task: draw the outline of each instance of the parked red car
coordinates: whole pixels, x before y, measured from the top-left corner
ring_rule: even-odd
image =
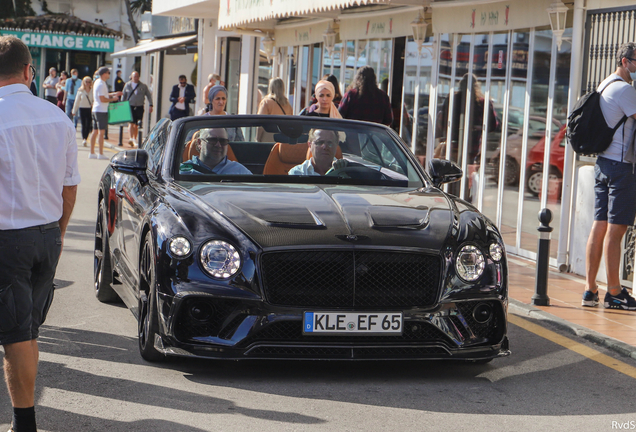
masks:
[[[541,190],[542,184],[545,138],[543,138],[529,151],[526,164],[527,175],[526,176],[526,190],[535,196],[538,196]],[[550,163],[549,178],[560,181],[552,183],[557,187],[560,187],[563,174],[566,139],[565,140],[566,126],[563,125],[553,139],[551,144],[550,155]],[[559,196],[561,194],[557,191],[553,191]]]

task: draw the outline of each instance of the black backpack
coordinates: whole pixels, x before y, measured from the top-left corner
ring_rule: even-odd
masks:
[[[592,155],[601,153],[607,149],[611,143],[616,130],[627,121],[627,116],[623,117],[614,128],[608,126],[601,109],[600,104],[601,93],[610,85],[617,81],[624,81],[621,79],[616,79],[607,84],[600,92],[595,90],[586,94],[578,100],[573,110],[568,117],[567,131],[566,136],[573,149],[577,154],[584,155]]]

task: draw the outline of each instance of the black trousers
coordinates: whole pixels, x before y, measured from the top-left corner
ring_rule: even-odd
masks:
[[[87,140],[92,130],[92,119],[91,108],[79,108],[80,117],[81,125],[82,139]]]

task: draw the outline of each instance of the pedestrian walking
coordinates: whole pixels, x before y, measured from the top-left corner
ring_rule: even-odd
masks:
[[[93,127],[93,132],[91,136],[91,144],[88,159],[100,159],[109,160],[103,153],[104,138],[108,125],[108,106],[110,102],[117,102],[122,92],[109,92],[106,80],[110,79],[110,69],[106,67],[101,67],[97,72],[100,78],[96,80],[93,87],[93,103],[92,107]],[[98,144],[99,154],[95,155],[95,146],[96,140]]]
[[[615,127],[626,116],[627,120],[617,129],[608,148],[598,156],[595,167],[595,207],[594,220],[587,244],[586,253],[586,286],[582,301],[583,306],[593,307],[599,304],[598,289],[596,281],[602,255],[605,254],[605,260],[607,279],[607,292],[604,299],[604,308],[636,310],[636,301],[620,284],[621,241],[628,227],[634,224],[636,213],[636,174],[634,168],[636,164],[636,150],[634,146],[634,130],[636,115],[636,90],[631,84],[636,78],[636,43],[630,42],[622,45],[616,55],[617,69],[600,84],[597,91],[602,92],[600,96],[600,106],[608,126]]]
[[[332,118],[342,118],[342,117],[337,108],[333,102],[336,93],[334,86],[330,81],[322,80],[316,84],[315,91],[315,95],[317,100],[316,104],[311,105],[308,109],[301,113],[301,115],[310,116],[314,116]]]
[[[64,89],[65,92],[64,97],[65,112],[73,122],[73,108],[77,92],[81,84],[78,75],[77,69],[71,69],[71,77],[67,79]],[[74,124],[75,126],[77,122],[75,120]]]
[[[68,78],[68,74],[66,71],[62,71],[60,75],[60,79],[56,85],[56,89],[57,93],[56,92],[57,105],[61,110],[65,112],[65,106],[64,102],[65,96],[65,85]]]
[[[57,71],[53,66],[49,70],[49,74],[43,82],[42,87],[45,89],[44,92],[45,99],[52,103],[56,105],[57,103],[57,93],[56,86],[60,79],[57,75]]]
[[[66,115],[48,102],[32,97],[29,87],[33,78],[31,55],[27,46],[15,36],[0,36],[0,148],[4,152],[0,162],[0,270],[0,343],[4,349],[4,373],[13,409],[11,432],[36,432],[35,403],[35,386],[38,364],[38,334],[53,299],[53,280],[62,248],[64,235],[73,209],[80,177],[78,169],[75,129]]]
[[[179,118],[189,116],[190,105],[194,100],[196,96],[194,86],[187,83],[187,79],[185,75],[179,75],[179,84],[174,86],[171,92],[170,99],[172,105],[169,111],[170,117],[173,121]]]
[[[341,94],[338,80],[336,76],[331,74],[325,74],[320,80],[325,80],[330,82],[334,85],[335,94],[332,101],[335,106],[338,107],[342,99],[342,94]],[[310,101],[310,105],[306,108],[307,110],[318,103],[318,100],[316,96],[316,90],[315,90]],[[300,115],[303,115],[302,111]]]
[[[151,114],[153,110],[152,97],[151,93],[146,84],[142,83],[139,79],[139,73],[135,71],[131,75],[131,81],[127,82],[123,88],[122,101],[129,101],[132,114],[132,121],[129,125],[129,139],[128,143],[132,146],[136,146],[136,139],[138,131],[138,122],[142,121],[144,112],[144,97],[149,101],[149,111]]]
[[[82,79],[82,84],[77,92],[73,109],[73,114],[76,119],[79,113],[81,124],[81,130],[83,141],[82,143],[86,148],[89,135],[92,130],[92,118],[91,111],[93,103],[93,92],[92,90],[93,84],[92,80],[88,75]]]
[[[360,120],[378,123],[390,126],[393,120],[393,116],[392,109],[388,95],[377,87],[377,82],[376,75],[373,68],[369,66],[363,66],[357,72],[354,80],[345,94],[339,106],[339,111],[343,118],[347,119]]]
[[[122,72],[121,70],[117,70],[116,75],[114,86],[115,92],[119,91],[123,91],[125,84],[125,82],[121,76]]]
[[[206,109],[210,102],[209,101],[207,95],[209,91],[212,87],[216,85],[220,85],[225,86],[225,84],[221,79],[220,75],[216,74],[210,74],[208,77],[208,84],[204,87],[203,91],[204,99],[204,104],[206,108]]]
[[[280,77],[276,77],[269,80],[268,93],[262,100],[259,105],[258,112],[259,115],[293,115],[293,109],[285,94],[285,87],[284,82]],[[273,133],[266,132],[262,127],[259,127],[257,134],[257,141],[262,142],[273,142]]]

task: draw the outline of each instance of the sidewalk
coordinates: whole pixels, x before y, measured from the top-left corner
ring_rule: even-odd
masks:
[[[582,307],[581,302],[585,284],[584,278],[577,275],[562,273],[550,268],[548,279],[548,294],[551,306],[544,307],[531,305],[531,298],[535,291],[536,267],[534,262],[513,256],[509,256],[509,312],[521,316],[547,321],[579,336],[629,357],[636,359],[636,311],[626,311],[604,308],[602,304],[605,293],[605,286],[599,286],[600,305],[594,308]],[[119,138],[119,126],[109,126],[109,140],[105,140],[105,146],[117,151],[132,149],[128,142],[128,131],[126,126],[122,138],[123,146],[118,146]]]
[[[599,297],[601,304],[593,308],[581,306],[582,295],[584,291],[585,283],[584,278],[577,275],[563,273],[550,269],[548,280],[548,295],[550,299],[550,306],[531,306],[531,297],[535,293],[536,267],[534,262],[509,255],[509,289],[510,303],[509,312],[530,318],[546,320],[577,335],[625,355],[636,359],[636,311],[627,311],[603,308],[603,301],[605,294],[605,286],[599,285]]]

